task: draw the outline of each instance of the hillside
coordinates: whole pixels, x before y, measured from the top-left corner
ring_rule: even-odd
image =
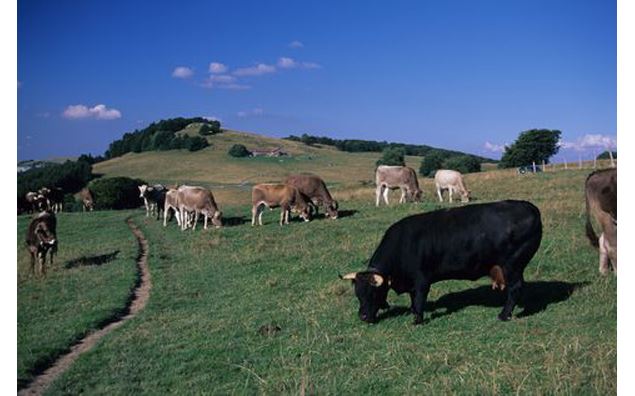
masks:
[[[225,130],[222,134],[206,136],[211,146],[199,151],[191,152],[184,150],[154,151],[138,153],[129,153],[94,165],[94,171],[107,177],[118,176],[126,176],[140,178],[152,183],[174,184],[179,183],[195,183],[219,190],[239,190],[247,192],[254,183],[279,181],[289,174],[295,172],[310,172],[318,174],[330,185],[362,185],[372,182],[374,175],[375,163],[382,153],[351,153],[340,151],[331,146],[309,146],[299,142],[268,137],[253,133],[229,130]],[[262,157],[256,158],[233,158],[226,153],[233,144],[243,144],[250,149],[282,147],[291,156],[275,158]],[[408,166],[419,169],[421,157],[408,156],[406,160]],[[197,135],[199,126],[192,124],[177,134]],[[221,196],[226,194],[219,191]]]

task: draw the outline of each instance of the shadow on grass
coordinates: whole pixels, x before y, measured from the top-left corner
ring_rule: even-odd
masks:
[[[251,220],[243,216],[239,216],[241,217],[223,217],[222,221],[223,227],[228,227],[239,226],[249,222]]]
[[[478,306],[502,308],[506,300],[507,292],[493,291],[490,286],[482,286],[458,292],[449,293],[434,301],[427,302],[425,311],[433,313],[425,319],[431,320],[452,314],[470,306]],[[517,306],[524,309],[515,316],[520,317],[530,316],[545,310],[549,305],[565,301],[570,297],[575,290],[587,286],[590,282],[577,282],[573,283],[556,281],[538,281],[536,282],[526,282],[524,287],[522,296]],[[410,307],[396,306],[378,316],[378,320],[399,316],[410,313]],[[442,312],[433,312],[439,309],[446,309]]]
[[[110,253],[105,254],[101,255],[89,256],[83,256],[66,262],[65,267],[68,269],[83,266],[90,266],[95,265],[99,266],[114,260],[121,251],[117,250]]]

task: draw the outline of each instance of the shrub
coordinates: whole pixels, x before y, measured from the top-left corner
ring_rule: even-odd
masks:
[[[199,134],[203,136],[205,136],[217,134],[221,132],[220,123],[220,122],[216,120],[212,120],[207,123],[208,124],[203,124],[199,130]]]
[[[443,167],[443,163],[444,157],[443,153],[435,150],[431,150],[423,159],[420,166],[419,173],[423,176],[433,176],[435,172]]]
[[[235,144],[229,149],[228,153],[230,156],[239,158],[243,157],[247,157],[251,155],[251,153],[244,145],[240,144]]]
[[[129,209],[139,207],[143,202],[139,195],[139,191],[138,186],[142,184],[147,184],[143,180],[137,179],[133,179],[126,177],[116,177],[112,178],[96,179],[89,184],[89,188],[93,194],[96,209]]]
[[[468,156],[457,156],[449,158],[443,162],[443,168],[455,170],[460,172],[464,174],[466,173],[479,172],[481,171],[481,163],[476,158]]]
[[[405,153],[405,149],[398,147],[389,147],[384,150],[382,156],[376,163],[376,166],[382,165],[397,166],[405,166],[405,159],[404,161]]]
[[[199,136],[189,137],[191,136],[186,136],[184,140],[184,148],[187,148],[190,152],[198,151],[204,148],[209,146],[208,140],[204,138]]]
[[[610,151],[605,151],[603,152],[597,156],[597,159],[610,159],[609,152]],[[617,153],[616,151],[612,151],[613,158],[616,159],[617,159]]]

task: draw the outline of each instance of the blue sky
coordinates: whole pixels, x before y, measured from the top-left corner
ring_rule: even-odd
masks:
[[[83,153],[102,154],[113,139],[158,119],[180,116],[203,116],[219,118],[225,127],[276,136],[307,133],[334,137],[398,141],[460,150],[498,158],[502,144],[513,142],[521,131],[533,128],[561,129],[567,159],[586,158],[616,139],[616,3],[609,1],[508,1],[276,2],[49,1],[28,0],[18,2],[18,159],[77,155]]]

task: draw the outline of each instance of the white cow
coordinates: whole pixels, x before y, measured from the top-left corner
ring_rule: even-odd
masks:
[[[469,202],[470,198],[470,191],[466,189],[462,175],[459,171],[441,169],[436,171],[434,180],[435,182],[437,194],[440,202],[443,202],[443,197],[442,192],[447,189],[450,203],[452,201],[452,197],[455,192],[459,194],[463,203]]]

